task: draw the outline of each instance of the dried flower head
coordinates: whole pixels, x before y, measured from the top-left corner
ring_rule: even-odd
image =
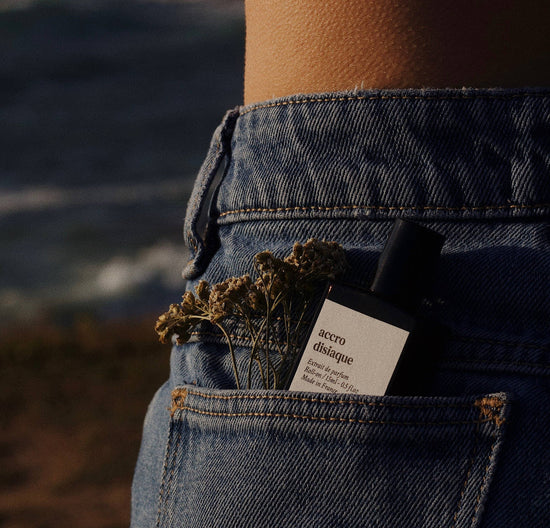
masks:
[[[255,268],[259,276],[255,284],[259,290],[272,299],[276,298],[282,294],[291,290],[297,278],[296,268],[281,259],[276,257],[269,251],[265,251],[255,255]]]
[[[185,315],[195,315],[199,313],[199,308],[196,301],[194,294],[190,291],[185,291],[182,297],[181,308]]]
[[[347,266],[344,249],[340,244],[333,242],[320,241],[315,239],[309,239],[305,244],[295,243],[293,249],[292,254],[285,258],[285,262],[295,267],[299,274],[301,279],[314,280],[332,280],[338,275],[345,271]]]
[[[155,330],[159,336],[160,341],[163,343],[168,343],[173,335],[177,335],[178,345],[188,341],[190,337],[190,333],[192,328],[195,324],[182,306],[177,304],[171,304],[168,311],[159,317],[155,326]]]
[[[250,309],[251,312],[259,312],[257,313],[265,312],[266,308],[266,302],[265,295],[262,289],[258,285],[256,280],[256,283],[251,284],[245,303]]]
[[[204,280],[200,280],[198,284],[195,288],[195,292],[197,297],[200,301],[204,303],[208,303],[209,302],[210,292],[210,286],[208,282]]]
[[[259,275],[270,273],[277,273],[283,261],[273,255],[271,251],[266,250],[255,255],[254,259],[255,263],[255,268]]]
[[[216,323],[244,308],[253,284],[249,275],[245,275],[237,278],[233,277],[226,280],[213,286],[210,293],[209,300],[209,309],[211,322]]]
[[[191,331],[200,321],[203,315],[203,311],[197,299],[192,292],[186,291],[182,297],[182,302],[179,304],[171,304],[168,311],[161,315],[158,319],[155,328],[161,342],[165,343],[169,341],[173,335],[177,335],[177,343],[182,344],[188,341],[191,336]]]

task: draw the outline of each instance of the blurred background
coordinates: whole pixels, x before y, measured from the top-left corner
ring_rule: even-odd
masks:
[[[0,527],[128,527],[131,483],[147,403],[168,374],[168,347],[158,344],[153,328],[157,315],[179,299],[184,286],[180,273],[187,257],[181,234],[186,203],[212,133],[226,110],[243,102],[244,8],[242,0],[0,0]]]

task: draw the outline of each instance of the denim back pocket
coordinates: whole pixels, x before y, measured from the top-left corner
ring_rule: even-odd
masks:
[[[161,486],[157,523],[158,527],[338,527],[427,527],[472,528],[478,526],[498,455],[509,405],[507,396],[501,393],[475,397],[378,397],[274,391],[215,390],[186,386],[173,391],[172,417]]]

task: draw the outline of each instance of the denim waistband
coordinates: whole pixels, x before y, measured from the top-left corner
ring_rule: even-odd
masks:
[[[402,212],[434,218],[499,218],[548,214],[550,207],[550,91],[440,90],[436,91],[387,91],[293,97],[241,108],[233,135],[231,162],[219,200],[220,222],[276,216],[346,216],[395,216]]]
[[[185,233],[189,245],[196,255],[184,274],[189,277],[195,276],[205,249],[204,223],[210,221],[220,224],[256,220],[303,218],[389,218],[402,215],[428,219],[502,219],[522,217],[548,217],[550,210],[550,89],[430,89],[426,90],[380,90],[293,96],[238,108],[228,112],[215,133],[188,207]],[[230,162],[220,170],[224,158]]]

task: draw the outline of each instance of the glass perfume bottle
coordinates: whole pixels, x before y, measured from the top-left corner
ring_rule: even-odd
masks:
[[[419,319],[417,311],[433,279],[444,240],[442,235],[421,225],[402,219],[397,219],[379,259],[375,276],[369,291],[364,291],[337,283],[329,284],[311,327],[311,331],[287,386],[288,390],[333,393],[349,393],[374,395],[393,394],[421,394],[425,390],[434,366],[436,353],[444,332],[438,325]]]

